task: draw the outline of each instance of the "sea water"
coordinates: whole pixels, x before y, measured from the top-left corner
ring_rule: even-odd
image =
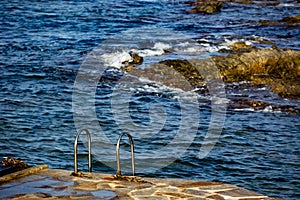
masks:
[[[253,88],[241,87],[234,89],[236,85],[248,85],[245,82],[230,84],[222,88],[227,94],[216,98],[211,94],[202,94],[195,92],[202,88],[186,91],[151,80],[147,77],[133,77],[119,70],[123,61],[130,60],[129,52],[135,52],[144,57],[144,63],[139,67],[146,69],[153,63],[168,59],[190,59],[206,57],[215,54],[238,40],[260,47],[271,47],[272,44],[256,42],[266,40],[275,42],[278,47],[299,50],[299,26],[276,25],[264,26],[258,23],[260,19],[278,21],[285,17],[299,14],[300,5],[294,1],[282,1],[278,6],[265,6],[224,3],[221,12],[212,15],[192,14],[186,12],[193,7],[181,0],[97,1],[34,1],[5,1],[0,1],[0,87],[0,157],[9,156],[22,159],[31,165],[47,164],[52,168],[60,168],[73,170],[73,146],[76,133],[81,125],[76,120],[76,116],[83,116],[82,123],[88,127],[93,123],[98,131],[92,130],[93,172],[115,173],[115,144],[121,132],[126,131],[131,133],[135,142],[136,174],[144,176],[169,177],[223,182],[233,184],[271,196],[295,200],[300,194],[300,177],[299,114],[276,111],[270,106],[260,110],[227,106],[231,98],[247,100],[263,100],[278,105],[300,107],[299,101],[282,98],[268,91],[267,86],[258,86]],[[93,88],[89,87],[90,80],[78,78],[94,52],[98,52],[97,60],[101,65],[92,66],[96,71],[86,71],[97,75],[99,68],[108,66],[102,76],[95,78]],[[124,172],[130,174],[130,155],[128,142],[124,139],[121,154]],[[79,143],[79,168],[82,172],[87,170],[86,148]],[[88,110],[80,109],[76,103],[76,97],[87,98],[91,93],[92,97],[80,102],[79,106],[92,105],[92,118]],[[78,79],[87,83],[77,87]],[[201,149],[207,150],[207,154],[201,154]]]

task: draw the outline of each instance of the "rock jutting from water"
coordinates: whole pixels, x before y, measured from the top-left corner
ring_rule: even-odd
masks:
[[[5,157],[1,160],[3,161],[0,163],[1,172],[0,170],[0,176],[1,176],[18,171],[29,168],[30,166],[26,163],[19,159],[17,159],[9,157]]]
[[[212,14],[221,11],[222,7],[222,2],[214,1],[198,1],[194,3],[195,5],[196,6],[187,12],[191,13],[195,13]]]
[[[248,50],[245,52],[244,48],[238,49],[234,52],[226,56],[215,56],[212,58],[215,62],[222,75],[225,82],[231,82],[249,81],[253,84],[265,84],[270,86],[272,92],[276,93],[283,97],[300,98],[300,51],[293,50],[289,49],[267,48],[260,49],[256,48],[245,48]]]
[[[259,48],[253,47],[242,42],[237,42],[230,46],[231,50],[229,54],[211,57],[210,62],[208,59],[198,60],[196,63],[197,69],[193,66],[195,61],[177,59],[173,60],[164,60],[154,64],[149,68],[144,69],[134,68],[130,70],[127,68],[123,68],[124,71],[130,71],[131,74],[141,77],[145,77],[151,80],[161,82],[167,86],[180,88],[186,90],[192,89],[186,87],[187,81],[192,88],[205,84],[205,81],[214,79],[214,73],[207,73],[204,80],[201,73],[210,71],[213,64],[215,65],[219,71],[222,79],[225,83],[229,83],[247,81],[255,85],[263,84],[269,86],[271,91],[283,97],[300,98],[300,51],[288,49],[279,49],[274,47],[270,48]],[[185,82],[183,83],[183,77]]]
[[[141,65],[143,62],[143,57],[139,56],[137,53],[129,52],[130,56],[131,56],[131,60],[129,62],[128,60],[121,63],[124,65],[122,68],[123,71],[130,71],[134,69],[135,69],[136,65]]]

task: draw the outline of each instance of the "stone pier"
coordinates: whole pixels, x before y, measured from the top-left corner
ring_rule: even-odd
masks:
[[[56,169],[49,169],[47,165],[33,167],[20,171],[0,177],[0,199],[12,199],[19,200],[51,199],[120,199],[125,200],[129,199],[146,200],[174,200],[178,199],[197,200],[208,199],[221,200],[225,199],[234,200],[274,200],[277,198],[271,198],[265,195],[250,191],[233,185],[216,182],[210,182],[191,180],[175,179],[155,178],[124,176],[118,176],[109,174],[93,173],[80,173],[74,176],[71,171]]]

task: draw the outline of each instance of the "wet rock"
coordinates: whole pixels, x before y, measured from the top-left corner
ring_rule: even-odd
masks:
[[[238,52],[250,52],[254,47],[250,45],[248,45],[244,42],[236,42],[234,43],[229,46],[233,51]]]
[[[163,78],[165,75],[168,86],[180,86],[180,84],[171,84],[179,81],[179,78],[173,78],[176,76],[166,76],[166,72],[170,72],[165,68],[169,67],[181,75],[194,88],[205,83],[207,80],[217,79],[213,76],[217,73],[211,72],[212,64],[216,66],[224,81],[230,83],[235,82],[248,81],[252,84],[256,84],[258,85],[262,84],[270,86],[272,92],[276,93],[283,97],[300,98],[300,51],[286,49],[268,48],[258,49],[244,43],[238,42],[240,43],[235,43],[230,47],[234,49],[234,52],[224,56],[212,56],[213,63],[207,62],[204,60],[198,60],[198,62],[187,60],[167,60],[159,62],[158,64],[166,67],[158,68],[153,74],[160,74]],[[201,75],[205,74],[205,81]],[[193,67],[197,65],[197,69]]]
[[[30,166],[24,162],[22,160],[8,157],[4,157],[6,158],[3,158],[1,164],[0,162],[0,167],[3,168],[0,172],[0,176],[2,176],[11,173],[19,171],[25,169],[29,168]]]
[[[278,25],[299,25],[300,23],[300,16],[288,16],[290,17],[286,17],[279,21],[263,20],[263,19],[258,21],[258,24],[261,26]]]
[[[300,24],[300,16],[288,16],[290,17],[286,17],[282,19],[282,23],[283,22],[287,24],[296,24],[296,25]]]
[[[220,70],[223,76],[225,81],[229,82],[248,81],[253,81],[257,83],[262,82],[261,77],[264,79],[269,78],[268,81],[264,80],[264,83],[270,81],[273,82],[273,79],[294,79],[300,76],[300,51],[286,50],[274,48],[268,48],[264,49],[253,49],[250,51],[245,53],[231,54],[227,56],[214,56],[213,59]]]
[[[259,20],[259,22],[258,23],[263,26],[274,25],[278,24],[280,23],[276,21],[266,20]]]
[[[254,2],[250,0],[236,0],[238,1],[234,1],[234,2],[242,4],[254,4]]]
[[[197,2],[195,7],[189,11],[187,12],[191,13],[195,13],[212,14],[218,12],[220,12],[222,8],[222,2],[216,1],[205,1],[203,2]]]
[[[271,91],[278,94],[283,97],[287,97],[291,98],[300,99],[300,78],[296,78],[298,79],[290,80],[285,79],[276,81],[275,82],[271,84]]]
[[[136,68],[135,64],[136,65],[141,65],[143,62],[143,57],[140,56],[136,53],[131,52],[129,53],[132,59],[131,60],[122,62],[122,64],[125,66],[121,67],[122,72],[123,71],[127,71],[127,72],[132,70]]]
[[[20,169],[25,169],[29,167],[28,164],[27,164],[20,159],[10,158],[12,157],[5,157],[7,158],[3,158],[1,164],[0,164],[1,166],[5,166],[16,167]]]
[[[276,93],[284,97],[300,98],[300,84],[299,80],[300,74],[300,51],[279,49],[275,48],[268,48],[264,49],[252,49],[251,51],[244,53],[231,54],[227,56],[218,56],[212,57],[218,67],[223,77],[225,82],[232,82],[249,81],[254,84],[266,84],[271,87],[271,91]]]
[[[241,100],[231,99],[231,100],[228,106],[229,109],[248,109],[250,108],[254,110],[255,111],[276,112],[283,112],[292,114],[296,114],[300,113],[300,109],[294,106],[284,105],[277,105],[261,101],[257,101]]]
[[[121,70],[124,71],[128,72],[134,70],[136,67],[133,65],[129,65],[127,66],[121,67]]]
[[[122,62],[122,64],[129,65],[137,64],[138,65],[142,64],[143,60],[143,57],[139,56],[137,53],[129,52],[130,55],[132,59],[133,60],[127,61]]]
[[[174,69],[176,71],[183,75],[185,79],[186,80],[193,86],[194,86],[205,83],[203,78],[200,74],[199,72],[189,61],[185,60],[166,60],[159,62],[159,63]]]

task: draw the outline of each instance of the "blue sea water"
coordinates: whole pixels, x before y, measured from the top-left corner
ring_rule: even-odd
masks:
[[[200,52],[216,53],[220,49],[235,41],[244,41],[260,47],[269,47],[274,44],[256,42],[267,40],[273,42],[280,48],[300,49],[299,40],[299,26],[285,24],[262,26],[258,20],[270,20],[279,21],[288,16],[300,14],[300,4],[295,1],[284,1],[276,6],[247,5],[232,3],[224,3],[222,11],[213,15],[189,14],[185,12],[193,7],[181,0],[140,0],[136,1],[122,0],[109,2],[100,0],[42,1],[10,1],[2,0],[0,4],[0,134],[0,157],[9,156],[19,158],[32,165],[47,164],[52,168],[60,168],[73,170],[73,145],[76,133],[74,98],[75,81],[83,64],[95,49],[103,49],[108,45],[113,46],[116,54],[104,54],[105,60],[117,65],[124,52],[118,50],[128,47],[145,54],[145,63],[163,60],[167,58],[185,58]],[[300,194],[300,131],[299,114],[273,111],[270,107],[258,111],[228,107],[222,131],[215,146],[205,158],[199,158],[199,148],[206,145],[205,136],[209,130],[214,110],[207,95],[199,95],[196,109],[186,111],[186,116],[199,116],[190,128],[196,131],[196,135],[183,136],[180,141],[175,141],[185,116],[180,108],[182,103],[181,98],[188,93],[166,87],[157,83],[144,81],[138,88],[126,87],[131,96],[126,98],[114,90],[123,73],[113,67],[106,75],[106,80],[99,81],[96,85],[94,101],[97,123],[113,146],[124,127],[132,130],[135,141],[137,163],[137,174],[143,176],[171,177],[223,182],[237,185],[266,195],[288,199],[297,199]],[[279,105],[291,105],[299,108],[300,104],[298,100],[283,99],[269,92],[264,85],[256,88],[235,90],[234,87],[226,87],[227,98],[242,98],[248,100],[263,100]],[[93,168],[95,172],[115,173],[115,153],[99,135],[93,135]],[[129,117],[119,112],[119,116],[115,116],[111,98],[120,99],[120,105],[128,108]],[[79,145],[79,170],[87,170],[85,147]],[[165,54],[161,52],[163,47],[174,47],[178,53]],[[141,134],[133,130],[141,130]],[[130,101],[127,106],[125,99]],[[168,166],[160,167],[162,163]]]

